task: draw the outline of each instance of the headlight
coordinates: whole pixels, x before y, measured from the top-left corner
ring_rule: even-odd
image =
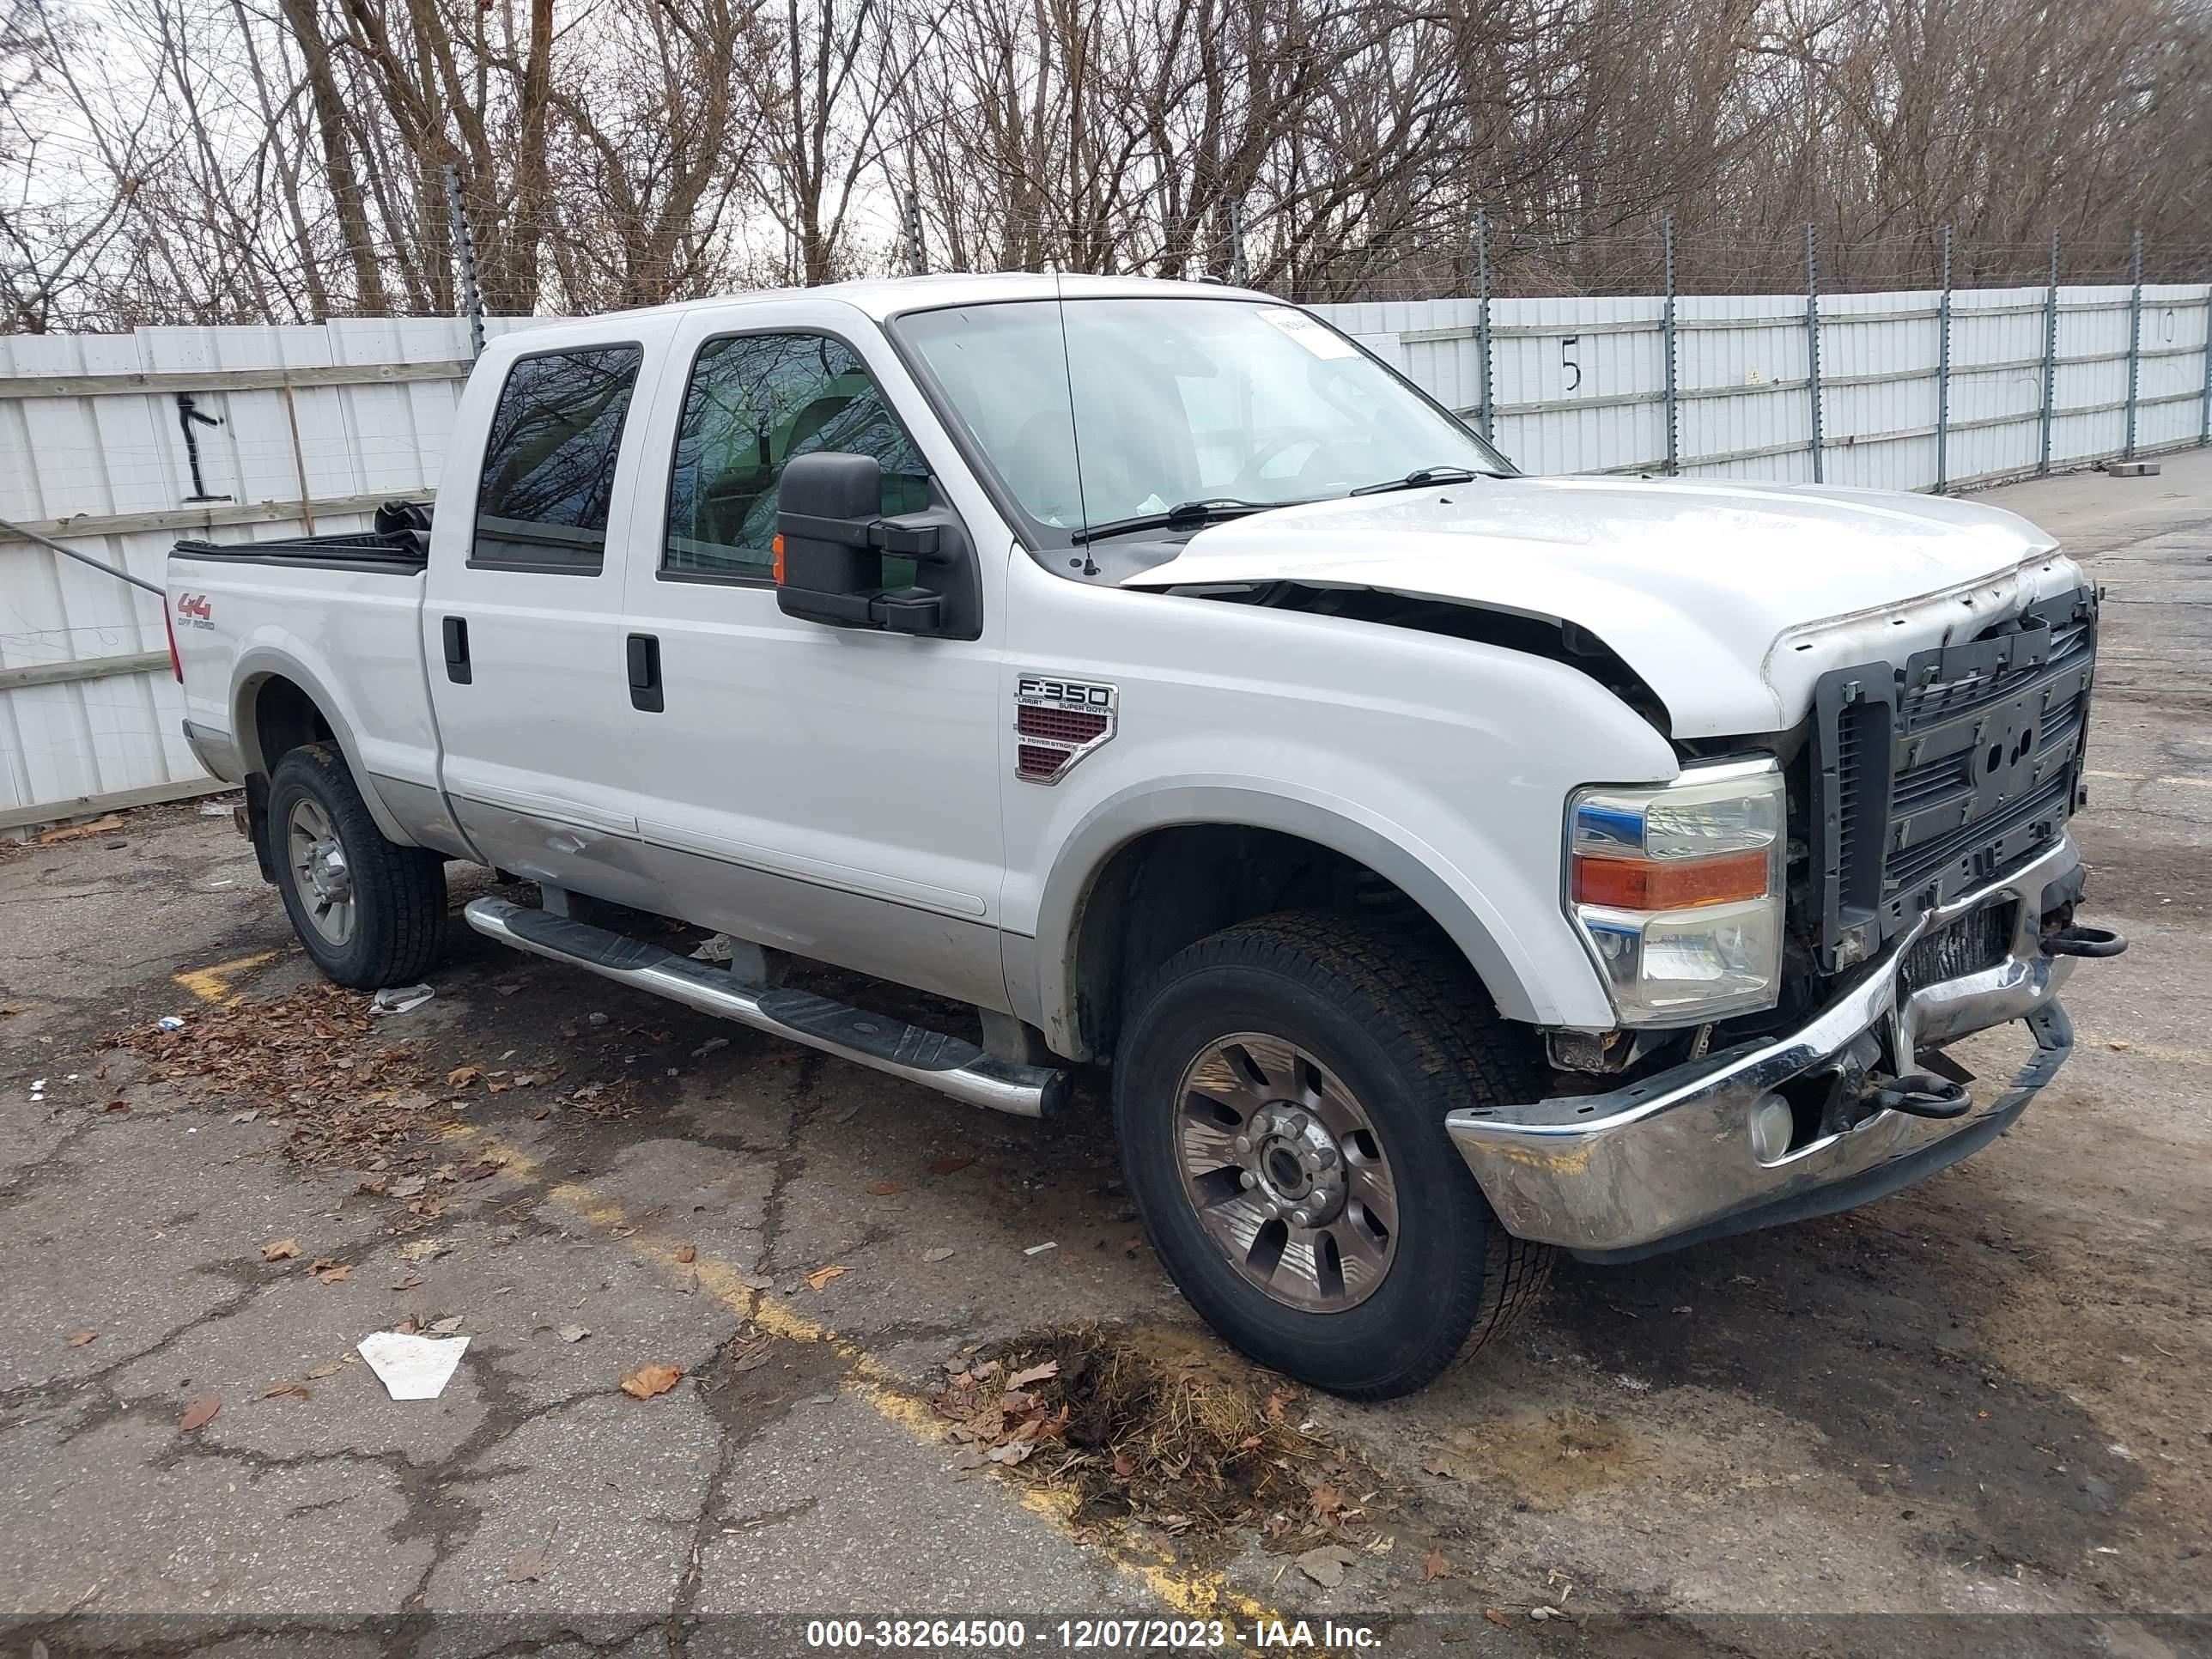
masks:
[[[1568,813],[1568,904],[1605,978],[1619,1018],[1627,1025],[1680,1025],[1771,1006],[1778,995],[1784,916],[1784,792],[1780,767],[1771,758],[1689,769],[1672,785],[1644,787],[1595,787],[1577,792]]]

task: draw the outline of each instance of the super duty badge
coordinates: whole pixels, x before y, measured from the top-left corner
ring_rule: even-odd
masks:
[[[1083,756],[1109,740],[1117,726],[1118,693],[1111,684],[1073,680],[1042,673],[1023,673],[1017,682],[1017,777],[1034,782],[1053,784]]]

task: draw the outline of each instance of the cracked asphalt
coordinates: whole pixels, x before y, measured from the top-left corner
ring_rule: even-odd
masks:
[[[187,1086],[110,1040],[172,1013],[260,1006],[314,982],[229,822],[186,806],[137,812],[113,835],[0,851],[0,1659],[95,1650],[274,1655],[699,1654],[805,1651],[807,1619],[949,1615],[1053,1620],[1085,1615],[1219,1617],[1249,1644],[1262,1617],[1378,1620],[1383,1652],[1747,1654],[2039,1651],[2143,1656],[2212,1651],[2212,1200],[2207,1198],[2212,818],[2212,456],[2195,453],[2145,481],[2078,476],[1995,493],[2059,532],[2108,589],[2084,846],[2094,919],[2130,935],[2129,955],[2083,968],[2068,994],[2082,1046],[2018,1130],[1964,1165],[1864,1211],[1613,1269],[1564,1266],[1549,1307],[1498,1350],[1413,1400],[1370,1408],[1310,1399],[1300,1408],[1380,1472],[1360,1555],[1336,1589],[1310,1583],[1254,1534],[1206,1539],[1074,1525],[1051,1496],[956,1463],[926,1401],[957,1352],[1074,1320],[1186,1334],[1194,1322],[1134,1235],[1094,1077],[1054,1124],[1004,1121],[453,931],[434,1000],[338,1048],[406,1046],[428,1070],[550,1076],[438,1111],[374,1158],[299,1160],[278,1102]],[[470,1346],[439,1400],[396,1403],[351,1351],[371,1331],[453,1319]],[[474,1171],[434,1215],[414,1213],[388,1188],[404,1170]],[[2011,1032],[1977,1039],[1961,1055],[1996,1078],[2025,1053]],[[656,1363],[686,1373],[668,1393],[633,1399],[621,1377]]]

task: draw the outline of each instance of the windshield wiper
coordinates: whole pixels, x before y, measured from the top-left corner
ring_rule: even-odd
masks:
[[[1192,528],[1211,522],[1232,519],[1295,503],[1281,502],[1254,502],[1235,498],[1220,497],[1181,502],[1160,513],[1133,516],[1079,529],[1071,534],[1072,544],[1081,544],[1106,537],[1146,530],[1166,528]]]
[[[1348,491],[1349,496],[1360,496],[1438,484],[1467,483],[1482,475],[1465,467],[1455,465],[1419,468],[1399,478],[1361,486]]]

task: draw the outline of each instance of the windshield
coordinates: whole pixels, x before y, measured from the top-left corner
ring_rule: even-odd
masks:
[[[982,304],[906,314],[891,327],[920,359],[988,466],[1035,527],[1066,533],[1163,514],[1188,503],[1213,502],[1275,506],[1328,497],[1437,468],[1502,474],[1511,470],[1493,450],[1391,372],[1316,319],[1287,306],[1181,297],[1127,297]]]

